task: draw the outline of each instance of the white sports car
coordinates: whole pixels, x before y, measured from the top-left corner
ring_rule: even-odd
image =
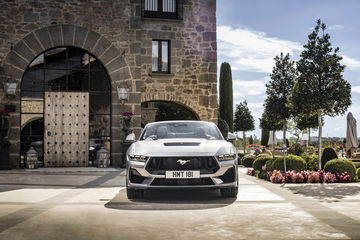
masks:
[[[144,197],[144,191],[148,189],[220,189],[222,197],[236,197],[238,190],[237,156],[235,147],[229,142],[225,140],[216,125],[210,122],[194,121],[165,121],[147,124],[141,134],[140,139],[132,144],[127,151],[127,166],[126,170],[127,174],[126,180],[127,190],[127,195],[129,199],[140,198]]]

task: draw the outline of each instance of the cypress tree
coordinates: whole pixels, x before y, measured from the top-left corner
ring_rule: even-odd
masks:
[[[232,78],[231,67],[229,63],[225,62],[221,64],[220,73],[220,80],[219,87],[220,93],[219,100],[220,98],[219,108],[220,118],[225,120],[229,126],[229,131],[232,132],[234,131],[233,120],[233,93]]]

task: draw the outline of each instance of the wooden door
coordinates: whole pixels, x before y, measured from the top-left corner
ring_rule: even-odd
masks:
[[[44,167],[63,167],[88,166],[89,146],[89,93],[83,92],[45,92],[45,102],[44,145]]]

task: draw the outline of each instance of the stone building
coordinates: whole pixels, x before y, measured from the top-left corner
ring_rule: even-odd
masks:
[[[16,0],[10,1],[0,0],[0,109],[11,108],[11,125],[9,139],[11,143],[10,154],[12,168],[20,167],[25,154],[31,146],[37,151],[45,166],[88,166],[95,160],[96,150],[101,146],[111,152],[111,166],[122,166],[122,146],[125,135],[121,122],[124,112],[133,112],[132,120],[134,132],[138,136],[145,122],[153,121],[160,106],[171,104],[188,112],[195,119],[217,122],[217,56],[216,33],[216,0],[41,0]],[[13,86],[16,82],[16,94],[10,94],[5,90],[5,86]]]

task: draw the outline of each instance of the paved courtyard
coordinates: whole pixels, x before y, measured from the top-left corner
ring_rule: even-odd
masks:
[[[0,240],[25,239],[171,239],[339,239],[360,239],[360,183],[346,184],[276,185],[245,175],[246,169],[240,168],[240,187],[237,199],[221,199],[218,192],[210,191],[195,191],[167,192],[159,191],[149,192],[144,200],[127,201],[125,187],[124,170],[98,171],[92,169],[77,171],[0,171]]]

